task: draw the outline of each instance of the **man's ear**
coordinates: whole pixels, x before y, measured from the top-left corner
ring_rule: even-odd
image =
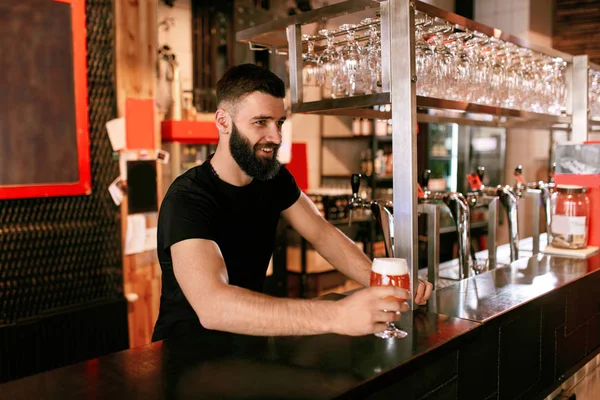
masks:
[[[215,122],[218,130],[220,134],[230,134],[231,130],[232,123],[231,116],[224,108],[218,108],[215,114]]]

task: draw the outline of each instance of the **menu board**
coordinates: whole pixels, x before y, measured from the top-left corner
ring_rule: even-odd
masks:
[[[84,0],[61,1],[39,0],[0,1],[0,36],[2,40],[2,56],[0,60],[0,71],[2,83],[2,93],[0,97],[0,198],[11,198],[85,194],[91,189],[89,179],[89,143],[87,123],[87,91],[85,61],[85,9]],[[83,70],[80,64],[83,56]]]

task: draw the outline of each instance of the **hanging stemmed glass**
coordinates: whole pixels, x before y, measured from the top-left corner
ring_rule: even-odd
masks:
[[[449,75],[452,82],[447,92],[447,97],[454,100],[464,100],[467,96],[470,90],[469,85],[471,63],[471,59],[464,47],[464,42],[472,37],[472,33],[468,31],[460,31],[449,35],[446,45],[451,51],[454,57],[453,66],[454,71]]]
[[[600,71],[590,70],[588,76],[589,92],[590,114],[593,117],[600,117]]]
[[[563,102],[566,85],[566,81],[564,75],[564,68],[566,68],[566,63],[560,58],[544,57],[542,67],[544,84],[543,103],[543,107],[548,114],[559,115],[563,112]]]
[[[347,41],[341,51],[342,74],[344,75],[345,85],[345,92],[347,96],[352,96],[365,94],[366,81],[363,70],[363,61],[361,59],[362,48],[355,39],[355,25],[347,24],[340,25],[340,31],[347,31]]]
[[[504,98],[503,90],[505,87],[505,68],[504,63],[505,59],[504,48],[504,42],[491,36],[487,45],[489,51],[487,53],[487,63],[489,67],[490,78],[488,82],[488,91],[487,98],[490,100],[488,104],[496,106],[501,106]]]
[[[452,69],[453,55],[444,44],[445,39],[445,35],[451,32],[453,28],[447,21],[441,20],[437,21],[437,17],[433,25],[428,29],[428,33],[432,35],[430,39],[434,44],[433,53],[434,51],[434,80],[435,89],[430,96],[441,98],[443,98],[447,90],[449,77]]]
[[[318,61],[319,57],[314,50],[314,44],[312,40],[310,35],[304,34],[303,39],[307,44],[307,52],[303,56],[303,86],[318,86],[319,66]]]
[[[366,56],[366,61],[364,64],[363,73],[368,77],[366,87],[366,94],[381,92],[382,85],[381,68],[381,46],[379,30],[377,25],[378,19],[367,18],[361,21],[361,25],[365,26],[370,25],[368,34],[369,38],[368,44],[363,48]]]
[[[521,48],[519,52],[520,56],[520,60],[522,67],[520,71],[520,78],[522,86],[522,95],[519,109],[520,108],[527,111],[533,111],[533,101],[535,85],[536,85],[535,76],[532,65],[533,63],[533,55],[531,50],[523,48]]]
[[[474,31],[472,37],[467,42],[465,48],[469,54],[472,64],[470,81],[473,87],[470,91],[470,97],[469,101],[481,104],[486,104],[487,102],[485,86],[487,84],[488,74],[488,67],[485,55],[485,46],[488,41],[488,37],[484,34],[480,32]]]
[[[327,47],[321,54],[318,59],[319,73],[319,84],[324,87],[324,98],[334,98],[343,97],[343,86],[341,83],[342,74],[340,53],[335,49],[333,32],[324,29],[319,31],[319,34],[326,37],[327,43]]]
[[[431,93],[430,89],[433,79],[432,73],[433,73],[434,54],[432,49],[428,42],[425,39],[425,35],[424,28],[429,27],[432,23],[432,21],[427,14],[416,11],[415,16],[415,60],[417,79],[416,89],[417,95],[424,96],[429,96]]]

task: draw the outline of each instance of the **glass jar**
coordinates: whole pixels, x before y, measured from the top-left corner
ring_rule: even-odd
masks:
[[[557,191],[553,194],[552,203],[552,219],[551,228],[552,240],[551,244],[555,247],[571,249],[580,249],[586,247],[588,239],[588,231],[590,208],[589,204],[589,199],[586,193],[587,189],[579,186],[563,185],[557,185]]]

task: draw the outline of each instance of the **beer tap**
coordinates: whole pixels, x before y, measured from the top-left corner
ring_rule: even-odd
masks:
[[[515,192],[521,197],[529,197],[533,198],[533,219],[532,217],[533,229],[532,235],[533,243],[533,254],[538,254],[540,250],[539,247],[539,238],[540,212],[540,202],[544,208],[546,220],[547,243],[550,243],[551,209],[551,192],[549,184],[540,180],[539,182],[527,183],[523,176],[523,169],[522,165],[518,165],[513,172],[516,179]]]
[[[488,258],[487,262],[489,270],[496,268],[496,236],[498,220],[497,216],[498,210],[499,197],[495,194],[490,193],[486,194],[481,191],[485,168],[479,165],[475,174],[468,175],[469,181],[471,185],[472,192],[467,193],[467,202],[472,210],[480,206],[488,207],[488,231],[487,236]],[[476,273],[482,272],[483,266],[480,269],[473,246],[471,246],[471,254],[473,261],[473,267]]]
[[[378,225],[381,229],[383,233],[385,249],[387,257],[394,257],[394,230],[393,207],[393,203],[389,201],[379,200],[368,201],[359,196],[361,174],[353,174],[351,178],[352,196],[349,202],[349,225],[351,224],[353,211],[357,209],[370,209]]]
[[[518,258],[519,232],[518,227],[518,212],[519,198],[512,187],[507,185],[503,186],[499,185],[496,187],[487,187],[482,183],[485,171],[485,167],[479,166],[476,174],[472,174],[468,177],[472,188],[475,192],[485,196],[498,197],[507,214],[509,233],[510,257],[511,262],[516,261]],[[471,178],[477,177],[476,180]]]
[[[353,174],[351,178],[352,196],[349,202],[349,223],[351,225],[353,210],[364,209],[371,210],[374,218],[383,233],[386,253],[386,257],[394,257],[394,230],[393,203],[389,201],[376,200],[370,201],[366,200],[359,196],[359,192],[361,175],[357,174]],[[428,215],[427,250],[428,257],[427,261],[428,275],[428,279],[433,285],[435,289],[439,284],[439,206],[431,204],[418,204],[418,213]]]
[[[468,278],[470,265],[469,260],[471,243],[470,240],[470,208],[466,198],[462,194],[457,192],[435,193],[429,191],[428,186],[431,170],[425,170],[422,174],[422,180],[424,195],[419,201],[425,203],[433,201],[441,202],[449,208],[455,224],[458,234],[459,254],[459,280]]]

